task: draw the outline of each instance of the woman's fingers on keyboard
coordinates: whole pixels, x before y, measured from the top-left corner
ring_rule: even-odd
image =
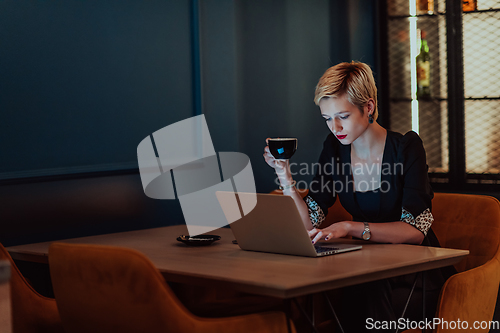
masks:
[[[318,230],[319,229],[314,228],[308,231],[309,236],[311,239],[317,234]]]
[[[313,238],[312,242],[313,244],[320,240],[324,237],[324,233],[322,231],[318,231],[314,238]]]

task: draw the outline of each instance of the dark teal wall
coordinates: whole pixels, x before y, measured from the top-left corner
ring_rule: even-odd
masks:
[[[376,32],[376,9],[378,0],[351,0],[347,1],[331,1],[330,11],[331,19],[330,31],[331,37],[330,52],[332,63],[349,62],[353,60],[367,63],[375,70],[376,60],[376,42],[375,38]]]
[[[133,0],[97,1],[15,1],[0,1],[0,113],[0,174],[43,169],[60,169],[46,172],[61,173],[81,167],[97,170],[105,168],[136,167],[136,146],[143,138],[161,126],[192,116],[192,72],[189,11],[190,0],[163,1],[159,0],[146,2]]]
[[[258,192],[267,192],[276,188],[274,171],[266,165],[262,157],[266,137],[298,137],[298,150],[290,162],[299,163],[310,163],[317,160],[321,148],[321,144],[328,132],[313,101],[315,85],[323,72],[330,66],[329,55],[329,1],[314,1],[312,6],[308,1],[284,1],[244,2],[241,8],[240,17],[241,26],[240,35],[242,46],[239,53],[241,64],[240,132],[241,151],[249,155],[253,163]],[[297,181],[302,177],[296,176]]]
[[[202,0],[200,4],[200,45],[201,55],[203,112],[206,118],[216,151],[239,151],[238,122],[239,109],[238,104],[238,95],[240,84],[237,51],[239,44],[237,37],[238,23],[236,15],[238,4],[231,0]]]
[[[0,178],[136,168],[136,146],[146,135],[174,122],[190,117],[194,114],[193,49],[191,11],[192,0],[163,0],[147,1],[129,0],[33,2],[24,1],[0,1]],[[199,54],[201,73],[201,104],[217,151],[240,151],[250,156],[259,192],[267,192],[276,188],[274,171],[263,162],[262,155],[266,137],[293,136],[299,139],[298,151],[291,161],[303,165],[293,169],[298,171],[316,161],[328,131],[313,100],[315,86],[322,73],[329,67],[341,61],[360,60],[375,66],[374,0],[253,0],[199,0]],[[64,222],[67,235],[98,233],[104,230],[141,228],[183,222],[177,201],[165,201],[149,206],[146,219],[129,220],[125,226],[119,226],[118,219],[110,226],[91,222],[92,228],[83,228],[83,220],[79,220],[80,229],[71,229],[72,220]],[[54,187],[72,189],[75,183],[67,181],[2,186],[0,193],[0,211],[8,206],[3,198],[15,197],[23,201],[23,193],[53,191]],[[124,178],[144,207],[151,200],[143,195],[137,172]],[[108,176],[93,180],[110,190],[107,201],[115,195],[107,184]],[[55,199],[43,201],[48,213],[58,205]],[[296,175],[297,180],[309,181],[312,175],[308,174]],[[42,225],[51,218],[49,214],[39,221]],[[81,206],[74,205],[76,217]],[[30,196],[31,204],[37,199]],[[15,212],[8,216],[15,219]]]
[[[292,171],[299,172],[309,166],[309,174],[295,176],[296,180],[310,181],[311,164],[316,162],[328,131],[313,100],[315,86],[319,78],[328,67],[343,61],[359,60],[366,62],[375,68],[375,24],[374,15],[375,0],[334,1],[322,0],[307,1],[303,0],[249,1],[201,1],[201,41],[204,112],[211,131],[213,140],[218,150],[238,150],[250,156],[259,192],[267,192],[276,188],[274,172],[264,163],[262,155],[266,137],[291,136],[299,138],[299,149],[291,161],[297,164]]]
[[[64,173],[66,169],[82,167],[87,170],[135,166],[135,147],[141,139],[154,130],[193,115],[192,48],[189,0],[153,1],[114,1],[52,2],[8,1],[0,2],[0,31],[2,38],[0,73],[0,176],[4,178],[18,172],[49,169],[54,173]],[[234,1],[226,0],[200,0],[200,54],[202,73],[202,107],[208,121],[217,150],[241,150],[251,155],[253,163],[266,136],[300,136],[301,145],[295,160],[311,160],[311,155],[304,153],[319,142],[310,136],[321,134],[318,122],[313,120],[315,107],[312,103],[312,96],[317,79],[327,67],[340,61],[359,60],[374,64],[374,0],[335,1],[319,0]]]

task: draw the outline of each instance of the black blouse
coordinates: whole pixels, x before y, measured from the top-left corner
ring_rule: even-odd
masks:
[[[309,189],[309,193],[305,200],[309,207],[312,223],[319,225],[328,212],[328,208],[332,206],[338,197],[342,205],[353,217],[353,221],[364,221],[372,223],[402,221],[409,223],[426,235],[423,245],[440,246],[430,227],[433,221],[431,210],[431,201],[433,197],[433,193],[428,177],[428,167],[426,163],[426,156],[422,141],[416,132],[411,131],[403,135],[397,132],[387,131],[387,135],[381,168],[381,184],[380,188],[371,192],[370,198],[366,198],[367,194],[354,192],[354,184],[351,168],[351,145],[342,145],[333,134],[329,134],[324,143],[322,152],[316,167],[316,173]],[[375,200],[379,207],[373,207],[373,195],[379,196]]]
[[[380,211],[380,200],[379,189],[374,190],[361,192],[359,191],[354,192],[354,196],[356,203],[361,215],[366,216],[378,216]],[[369,218],[365,218],[364,221],[369,221]]]

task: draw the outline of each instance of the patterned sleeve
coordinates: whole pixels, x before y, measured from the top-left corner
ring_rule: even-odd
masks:
[[[416,132],[410,131],[404,135],[401,142],[400,149],[400,161],[402,161],[404,166],[403,171],[403,189],[401,221],[405,222],[415,227],[426,236],[434,220],[433,216],[431,212],[432,206],[432,199],[434,194],[429,182],[428,173],[428,167],[426,161],[426,154],[422,141]]]
[[[403,207],[402,210],[401,221],[405,222],[413,226],[423,233],[425,237],[428,231],[431,227],[434,220],[433,216],[429,208],[425,210],[415,218],[414,218],[412,214]]]
[[[337,168],[338,158],[335,158],[340,155],[339,148],[340,143],[339,142],[331,132],[324,142],[322,151],[320,155],[318,163],[315,166],[315,175],[309,186],[308,195],[303,199],[308,207],[310,219],[313,226],[317,227],[325,220],[328,213],[328,209],[335,203],[336,199],[333,176]]]
[[[317,202],[308,195],[304,199],[308,207],[309,215],[312,224],[314,228],[318,227],[326,218],[324,213],[320,206],[319,206]]]

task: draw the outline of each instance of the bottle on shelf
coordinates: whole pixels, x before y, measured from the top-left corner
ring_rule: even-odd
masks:
[[[463,12],[466,12],[473,11],[477,10],[477,0],[463,0],[462,2]]]
[[[420,99],[430,98],[431,94],[430,91],[431,75],[430,56],[429,47],[426,39],[426,35],[425,31],[418,30],[420,45],[420,53],[416,56],[417,76],[417,98]]]
[[[416,4],[417,14],[421,15],[424,14],[433,14],[434,10],[434,0],[416,0]]]

